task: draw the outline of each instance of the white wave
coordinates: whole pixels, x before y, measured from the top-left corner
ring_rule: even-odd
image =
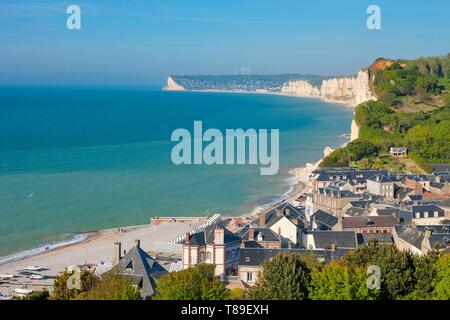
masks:
[[[59,242],[56,242],[31,249],[22,251],[17,253],[2,257],[0,257],[0,265],[11,262],[20,260],[40,254],[45,252],[51,251],[64,246],[69,245],[83,241],[87,238],[87,234],[75,234],[71,239]]]

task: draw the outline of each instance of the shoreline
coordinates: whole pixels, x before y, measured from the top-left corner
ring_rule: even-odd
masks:
[[[0,264],[0,271],[9,266],[27,261],[32,261],[48,255],[55,255],[69,251],[75,251],[80,247],[85,247],[99,240],[103,239],[104,235],[124,227],[120,226],[116,226],[108,229],[104,229],[74,233],[74,237],[86,235],[86,237],[78,241],[66,240],[67,244],[56,243],[43,245],[36,248],[21,251],[2,257]],[[287,180],[289,188],[286,192],[280,195],[280,198],[273,202],[262,205],[257,204],[249,211],[237,216],[222,216],[232,221],[236,218],[242,221],[250,221],[255,217],[263,210],[268,210],[283,203],[288,202],[307,192],[308,185],[307,176],[315,169],[316,169],[324,157],[312,163],[306,162],[303,166],[290,168],[288,172],[290,176]],[[349,104],[341,101],[337,102],[332,101],[328,101],[319,97],[308,97],[282,93],[266,91],[257,92],[251,91],[195,90],[185,91],[181,92],[228,93],[235,94],[239,93],[244,94],[255,94],[284,96],[311,99],[316,99],[328,103],[337,103],[346,105],[349,109],[353,107]],[[149,225],[131,225],[123,228],[132,229],[140,229]],[[44,250],[45,247],[55,247],[48,250]],[[295,181],[293,184],[288,183],[291,179]],[[331,148],[326,146],[324,151]]]

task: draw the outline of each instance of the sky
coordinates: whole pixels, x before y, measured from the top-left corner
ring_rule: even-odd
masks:
[[[450,0],[411,1],[401,0],[317,0],[311,1],[293,0],[229,0],[225,1],[191,0],[69,0],[27,0],[0,0],[0,84],[126,84],[135,85],[160,84],[168,74],[232,74],[244,67],[254,74],[300,73],[326,75],[346,75],[356,73],[360,67],[369,65],[377,57],[413,59],[422,56],[443,55],[450,52]],[[66,27],[67,7],[74,4],[81,8],[81,30],[70,30]],[[381,30],[369,30],[366,25],[368,5],[377,4],[381,10]]]

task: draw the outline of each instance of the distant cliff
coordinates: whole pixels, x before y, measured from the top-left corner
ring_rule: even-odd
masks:
[[[323,80],[320,87],[316,87],[303,80],[292,80],[286,83],[281,89],[281,93],[304,97],[320,98],[326,101],[345,103],[354,106],[366,101],[376,99],[372,92],[370,87],[369,72],[366,68],[359,71],[357,76],[353,77],[343,77],[327,79]]]
[[[163,90],[168,91],[184,91],[186,90],[183,86],[178,84],[170,75],[167,79],[167,84],[163,89]]]

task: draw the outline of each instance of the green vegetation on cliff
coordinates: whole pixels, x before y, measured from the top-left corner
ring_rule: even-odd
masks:
[[[355,120],[360,129],[358,139],[335,151],[325,158],[321,166],[326,167],[356,165],[360,167],[384,167],[401,170],[402,164],[388,156],[390,146],[407,147],[411,158],[426,172],[430,163],[450,163],[450,54],[443,57],[422,58],[412,61],[395,61],[382,68],[372,70],[373,74],[373,89],[379,100],[366,102],[357,106],[355,112]]]

